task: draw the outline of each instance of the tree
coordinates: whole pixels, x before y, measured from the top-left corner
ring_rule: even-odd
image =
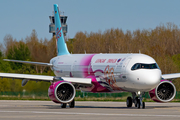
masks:
[[[15,45],[8,50],[7,57],[8,59],[21,60],[26,60],[26,61],[30,60],[30,52],[27,46],[24,42],[20,41],[19,44],[18,42],[16,47]],[[16,69],[15,70],[22,68],[22,63],[18,63],[12,62],[10,63],[12,68],[12,69]]]

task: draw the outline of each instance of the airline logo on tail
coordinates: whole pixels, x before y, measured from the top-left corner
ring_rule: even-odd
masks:
[[[57,28],[56,33],[56,38],[58,42],[58,38],[62,37],[61,36],[61,32],[62,26],[59,30],[59,28]]]

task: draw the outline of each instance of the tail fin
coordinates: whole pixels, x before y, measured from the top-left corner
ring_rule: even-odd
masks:
[[[68,50],[65,42],[63,33],[61,24],[59,11],[58,6],[57,4],[54,4],[54,13],[55,25],[55,29],[57,44],[57,48],[58,56],[63,55],[65,55],[70,54]]]

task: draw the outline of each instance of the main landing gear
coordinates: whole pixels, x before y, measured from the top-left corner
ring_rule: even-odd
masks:
[[[70,108],[74,108],[75,106],[75,100],[73,98],[73,101],[69,103],[69,106]],[[67,104],[68,103],[63,103],[61,106],[61,108],[66,108]]]
[[[138,110],[141,106],[143,110],[144,108],[145,110],[145,102],[141,102],[143,101],[143,97],[141,96],[145,93],[144,92],[142,93],[138,92],[138,94],[134,92],[132,94],[133,98],[131,97],[127,97],[127,99],[126,103],[127,107],[132,107],[132,104],[133,102],[136,108],[137,106]]]

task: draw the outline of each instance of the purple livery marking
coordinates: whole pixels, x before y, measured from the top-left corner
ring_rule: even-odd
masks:
[[[103,72],[102,70],[95,70],[94,73],[91,66],[91,62],[92,58],[95,54],[89,54],[91,55],[86,55],[81,61],[81,65],[84,66],[86,66],[82,68],[83,73],[83,77],[87,78],[91,78],[92,79],[93,87],[89,88],[89,91],[92,92],[96,93],[97,92],[109,92],[111,91],[106,88],[100,85],[96,79],[96,76],[93,74],[96,72],[100,72],[104,73]]]
[[[82,66],[86,66],[82,68],[82,71],[83,71],[83,77],[86,77],[90,75],[94,75],[92,68],[91,68],[91,60],[93,56],[96,54],[90,54],[90,55],[86,55],[85,57],[83,57],[83,59],[81,60],[81,63],[80,63]],[[88,71],[89,71],[90,74],[88,74]],[[90,67],[88,68],[88,66]],[[88,70],[89,69],[89,70]]]
[[[120,62],[121,60],[122,59],[118,59],[117,62]]]

